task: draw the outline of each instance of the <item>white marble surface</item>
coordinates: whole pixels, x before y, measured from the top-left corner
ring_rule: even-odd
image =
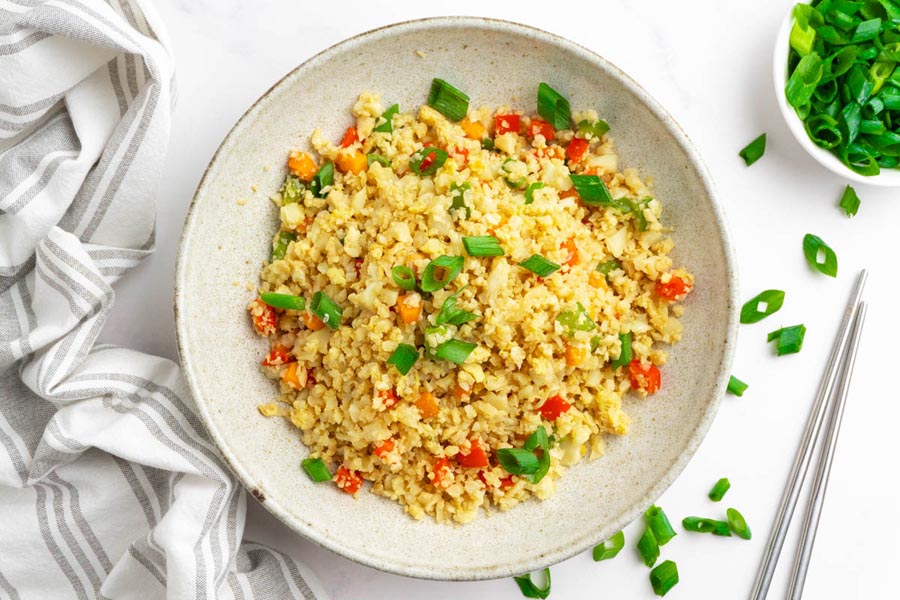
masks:
[[[900,417],[892,340],[900,331],[892,312],[897,302],[896,225],[900,217],[900,193],[857,185],[863,203],[858,216],[850,221],[835,207],[844,183],[811,160],[790,135],[777,110],[771,76],[772,45],[777,27],[791,4],[789,0],[745,2],[734,0],[603,0],[587,10],[560,0],[529,7],[525,2],[453,2],[453,13],[509,18],[559,33],[600,53],[625,70],[666,106],[697,144],[717,182],[731,222],[745,299],[770,286],[788,291],[782,311],[762,324],[742,327],[734,371],[751,386],[743,398],[727,398],[710,433],[692,462],[659,502],[674,520],[690,514],[715,516],[729,504],[741,509],[755,530],[752,542],[682,533],[663,551],[679,565],[681,583],[667,596],[674,599],[726,599],[747,597],[780,494],[853,278],[859,268],[870,268],[869,318],[807,585],[807,599],[885,598],[895,594],[896,549],[891,516],[898,487],[894,477],[900,443],[895,433]],[[120,282],[114,313],[102,339],[176,359],[172,307],[172,287],[176,250],[184,216],[201,174],[223,136],[249,104],[295,65],[343,38],[396,21],[441,14],[444,5],[418,0],[371,1],[352,6],[281,0],[159,0],[158,5],[177,55],[178,91],[166,177],[159,194],[158,252]],[[371,570],[329,553],[295,535],[251,501],[247,536],[289,552],[312,565],[335,600],[366,598],[454,600],[463,596],[517,599],[522,597],[511,579],[466,584],[413,580]],[[553,567],[553,600],[596,597],[653,598],[646,571],[633,549],[638,527],[627,528],[628,546],[616,560],[597,564],[584,554]],[[801,238],[808,231],[822,236],[838,253],[841,271],[836,281],[809,271],[801,253]],[[802,353],[776,359],[764,339],[767,331],[803,321],[809,329]],[[769,134],[766,157],[748,170],[737,156],[738,150],[764,130]],[[734,485],[722,507],[704,497],[713,481],[727,475]],[[783,597],[793,546],[791,538],[771,597]]]

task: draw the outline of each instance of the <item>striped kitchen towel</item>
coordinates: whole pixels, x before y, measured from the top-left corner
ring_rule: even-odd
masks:
[[[158,18],[145,0],[0,0],[0,598],[24,599],[105,598],[284,598],[325,599],[320,586],[305,566],[262,545],[242,542],[247,498],[207,438],[177,366],[170,361],[95,342],[113,305],[115,281],[154,250],[155,195],[167,145],[174,85],[172,60]]]

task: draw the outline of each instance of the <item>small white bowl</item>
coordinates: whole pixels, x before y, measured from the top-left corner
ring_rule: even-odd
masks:
[[[801,120],[796,113],[793,107],[788,104],[784,91],[788,78],[787,67],[790,50],[789,39],[794,20],[792,5],[777,35],[773,58],[773,69],[775,93],[780,110],[789,128],[799,143],[812,158],[834,173],[846,179],[870,185],[886,187],[900,187],[900,168],[882,169],[878,175],[870,176],[861,175],[844,165],[838,157],[829,151],[816,145],[809,137]]]

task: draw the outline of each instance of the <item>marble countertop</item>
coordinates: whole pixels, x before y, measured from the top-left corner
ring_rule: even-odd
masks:
[[[743,598],[749,593],[779,498],[849,291],[858,269],[869,268],[869,315],[806,588],[806,598],[884,598],[895,591],[891,579],[897,550],[885,519],[899,490],[895,478],[900,411],[890,358],[900,327],[890,313],[898,295],[896,250],[890,247],[900,216],[899,193],[858,184],[862,205],[856,218],[850,220],[836,207],[845,183],[810,159],[791,136],[777,109],[771,73],[772,44],[791,1],[688,0],[676,3],[657,0],[603,0],[592,4],[561,1],[529,9],[524,3],[459,0],[452,5],[454,13],[513,19],[565,36],[601,54],[631,75],[667,108],[697,145],[716,181],[728,215],[737,252],[743,299],[769,287],[787,290],[787,302],[779,314],[762,325],[742,327],[733,371],[751,386],[743,398],[726,397],[713,428],[694,458],[659,502],[673,519],[718,511],[704,497],[717,478],[727,475],[733,484],[727,502],[741,509],[754,530],[752,542],[683,533],[664,550],[678,565],[682,581],[667,597],[689,599]],[[175,257],[183,219],[200,176],[224,135],[251,102],[300,62],[346,37],[393,22],[441,14],[436,3],[404,0],[374,0],[351,7],[285,0],[161,0],[157,3],[176,54],[178,91],[165,179],[160,189],[157,252],[119,283],[116,303],[102,340],[177,359],[171,306]],[[335,600],[366,598],[454,600],[461,597],[521,599],[513,580],[460,583],[414,580],[371,570],[322,549],[291,532],[252,501],[245,536],[288,552],[311,565]],[[586,553],[552,567],[554,600],[607,597],[653,599],[645,568],[632,548],[640,530],[634,525],[625,530],[629,546],[615,560],[595,564]],[[800,241],[807,232],[817,233],[837,251],[841,268],[836,280],[812,272],[804,261]],[[776,358],[764,337],[769,330],[803,321],[809,329],[800,354]],[[766,155],[749,169],[736,152],[763,131],[769,135]],[[797,535],[790,536],[771,598],[783,596]]]

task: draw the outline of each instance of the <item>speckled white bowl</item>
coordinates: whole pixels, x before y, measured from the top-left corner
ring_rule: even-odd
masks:
[[[344,556],[382,570],[424,578],[470,580],[518,574],[561,561],[605,539],[641,514],[677,477],[704,437],[724,392],[736,336],[736,283],[732,250],[712,183],[693,146],[673,119],[629,77],[597,55],[565,39],[521,25],[487,19],[453,17],[406,22],[351,38],[313,57],[284,78],[248,110],[225,139],[198,188],[184,230],[176,278],[176,313],[179,348],[184,372],[210,435],[242,482],[264,506],[296,532]],[[298,466],[307,453],[296,430],[284,420],[260,418],[255,405],[271,400],[277,391],[257,368],[266,344],[252,333],[244,308],[251,296],[243,284],[255,283],[278,218],[267,196],[280,186],[287,148],[308,146],[310,130],[319,126],[335,140],[351,121],[349,110],[359,92],[373,89],[408,111],[424,104],[432,77],[445,78],[470,94],[473,106],[511,104],[533,112],[538,81],[546,81],[569,98],[573,107],[595,108],[611,125],[624,164],[654,178],[656,195],[664,202],[666,223],[674,227],[675,260],[696,274],[696,287],[688,302],[683,342],[673,349],[663,375],[663,391],[646,400],[628,399],[624,404],[633,421],[629,436],[610,440],[605,458],[573,467],[559,483],[557,494],[545,502],[529,501],[505,513],[493,512],[464,527],[410,519],[398,504],[364,492],[356,500],[329,485],[314,485]],[[235,200],[250,198],[242,207]]]

